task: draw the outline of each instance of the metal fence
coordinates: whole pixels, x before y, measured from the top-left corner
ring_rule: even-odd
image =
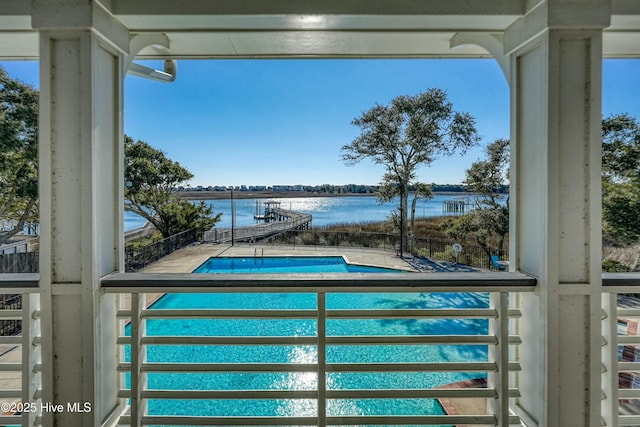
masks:
[[[22,253],[15,253],[0,255],[0,273],[35,273],[39,272],[39,252],[24,252]]]
[[[450,241],[435,240],[428,238],[414,238],[412,244],[411,251],[412,255],[436,259],[476,267],[492,269],[496,269],[490,257],[495,256],[503,260],[508,256],[508,251],[503,249],[489,248],[484,248],[480,246],[468,245],[461,245],[462,249],[460,253],[456,255],[452,245],[456,242]]]
[[[129,245],[125,247],[125,272],[134,272],[163,257],[177,250],[187,246],[199,240],[200,235],[195,229],[191,229],[136,249],[134,245]]]
[[[263,240],[268,243],[289,244],[306,246],[360,247],[399,251],[400,238],[397,234],[369,232],[332,231],[314,229],[310,230],[291,230]],[[454,240],[441,240],[424,237],[409,238],[408,248],[403,252],[411,256],[430,258],[437,260],[457,263],[474,267],[492,269],[497,269],[493,263],[490,256],[496,256],[504,261],[508,255],[508,250],[469,245],[462,245],[462,250],[457,256],[453,248]]]

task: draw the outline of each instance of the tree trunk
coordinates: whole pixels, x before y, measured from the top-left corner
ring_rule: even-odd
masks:
[[[401,214],[401,222],[400,226],[401,242],[401,254],[406,248],[407,227],[408,207],[408,197],[407,184],[401,181],[400,186],[400,192]]]
[[[631,271],[637,271],[640,264],[640,243],[637,248],[637,253],[634,262],[633,266],[631,267]]]
[[[34,198],[30,199],[18,222],[14,228],[4,234],[0,235],[0,246],[6,242],[15,235],[22,231],[27,220],[30,216],[38,198]]]
[[[415,215],[417,203],[419,196],[420,195],[416,192],[412,201],[411,208],[411,214],[409,234],[410,239],[409,246],[409,251],[413,254],[414,245],[415,231]]]

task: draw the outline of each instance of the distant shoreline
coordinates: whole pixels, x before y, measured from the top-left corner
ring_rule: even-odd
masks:
[[[375,196],[375,193],[326,193],[299,191],[234,191],[234,199],[272,199],[285,198],[340,197],[352,197]],[[230,191],[183,191],[174,193],[180,198],[192,200],[229,200],[231,197]],[[463,197],[472,195],[471,193],[457,192],[434,192],[434,194],[457,196]]]

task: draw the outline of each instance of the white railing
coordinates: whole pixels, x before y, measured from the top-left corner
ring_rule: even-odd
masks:
[[[636,426],[640,424],[640,273],[604,273],[603,278],[603,350],[602,354],[603,364],[603,403],[602,408],[604,426]]]
[[[518,397],[519,393],[511,382],[509,373],[520,369],[517,361],[509,361],[509,347],[520,342],[519,337],[509,334],[510,320],[519,317],[519,310],[508,306],[509,293],[534,290],[535,280],[517,273],[464,273],[414,274],[386,274],[261,275],[116,274],[103,279],[104,292],[130,295],[130,306],[119,311],[118,316],[123,325],[130,320],[130,334],[122,333],[118,340],[123,357],[119,366],[122,384],[119,395],[129,407],[119,421],[129,426],[166,425],[488,425],[508,426],[519,423],[519,419],[509,411],[509,399]],[[239,309],[230,307],[211,309],[146,309],[146,293],[173,293],[312,294],[314,308]],[[480,308],[424,308],[410,306],[386,309],[374,307],[348,307],[334,308],[325,302],[335,294],[415,293],[417,303],[422,293],[447,292],[457,297],[465,293],[490,293],[490,304]],[[392,402],[396,400],[417,399],[421,402],[450,398],[476,398],[485,400],[489,408],[483,414],[431,415],[420,413],[376,413],[374,409],[358,414],[338,410],[336,402]],[[425,375],[449,372],[468,372],[487,377],[487,388],[434,388],[427,386],[400,386],[373,388],[335,387],[336,377],[354,375],[384,376],[405,375]],[[240,361],[147,360],[147,355],[167,346],[188,346],[190,352],[207,352],[211,347],[229,349],[237,348],[256,349],[283,347],[310,350],[311,356],[285,362],[260,360]],[[331,331],[336,322],[357,322],[374,320],[380,322],[408,322],[413,325],[439,319],[452,319],[463,322],[481,319],[489,324],[486,332],[478,334],[431,334],[423,330],[412,333],[373,335],[364,326],[358,333],[340,334]],[[193,383],[161,387],[153,384],[163,375],[214,375],[222,373],[260,374],[277,374],[284,378],[303,378],[302,387],[260,388]],[[152,323],[171,319],[215,319],[260,322],[263,332],[254,334],[221,334],[212,328],[206,334],[146,333]],[[219,413],[197,416],[159,409],[156,404],[173,400],[179,408],[185,401],[216,402],[222,406],[229,401],[241,403],[249,411],[265,402],[287,402],[302,410],[298,411],[256,415]],[[450,345],[489,348],[485,360],[432,361],[428,360],[406,360],[401,349]],[[399,349],[392,360],[374,361],[358,358],[354,360],[335,360],[335,353],[347,347],[374,350],[390,346]],[[279,330],[275,325],[282,320],[312,322],[311,333]]]
[[[35,426],[41,424],[41,364],[40,341],[40,314],[38,280],[38,274],[0,274],[0,299],[8,304],[0,304],[0,322],[21,322],[18,334],[0,336],[0,379],[3,386],[0,390],[0,425],[19,426]],[[7,301],[19,299],[21,308],[16,308]]]

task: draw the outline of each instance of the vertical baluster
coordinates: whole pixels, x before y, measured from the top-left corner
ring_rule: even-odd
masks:
[[[143,399],[142,394],[146,387],[146,376],[142,371],[142,366],[146,359],[146,350],[140,342],[146,333],[145,321],[141,317],[141,313],[144,308],[145,300],[145,294],[135,293],[131,295],[131,369],[130,373],[131,377],[131,427],[142,427],[142,419],[146,413],[146,401]]]
[[[602,357],[603,368],[602,377],[603,397],[601,408],[604,425],[609,426],[617,426],[619,421],[619,407],[618,394],[619,380],[618,361],[617,300],[617,293],[603,293],[602,298],[602,308],[603,312],[602,329],[603,338]]]
[[[508,295],[505,291],[500,293],[492,293],[490,297],[491,305],[497,312],[497,318],[489,321],[489,333],[497,338],[497,345],[489,348],[490,361],[494,361],[497,366],[497,372],[488,374],[488,386],[495,389],[497,393],[496,399],[490,400],[488,404],[488,412],[496,416],[498,426],[505,427],[509,427],[509,346],[508,342],[509,336]]]
[[[33,314],[39,307],[39,295],[23,294],[22,297],[22,402],[29,405],[34,404],[39,408],[39,400],[36,396],[41,387],[41,381],[40,374],[35,372],[36,365],[41,362],[40,351],[39,347],[34,343],[35,339],[40,335],[39,321],[33,318]],[[39,411],[25,411],[22,415],[22,427],[31,427],[36,425],[36,418],[40,415]]]
[[[318,427],[326,427],[326,338],[326,294],[323,292],[318,292],[317,297],[317,354],[318,362],[317,377],[318,399],[317,407],[318,409]]]

